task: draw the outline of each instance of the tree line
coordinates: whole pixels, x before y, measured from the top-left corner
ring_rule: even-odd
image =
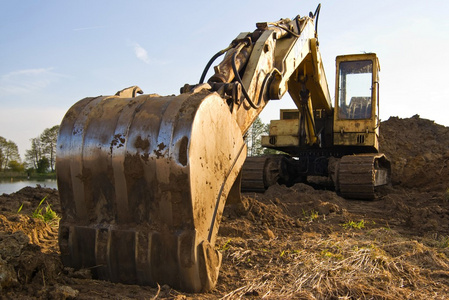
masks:
[[[11,140],[8,140],[0,136],[0,171],[25,172],[47,173],[55,171],[55,158],[57,138],[59,130],[59,125],[56,125],[50,128],[46,128],[41,134],[36,137],[31,139],[31,148],[26,151],[24,163],[21,160],[17,144]]]
[[[261,137],[265,135],[269,135],[269,124],[264,124],[258,116],[246,133],[246,137],[245,142],[248,148],[247,156],[258,156],[270,154],[275,154],[280,152],[275,150],[274,150],[263,147],[261,143]]]
[[[31,148],[26,150],[25,161],[22,163],[19,153],[18,147],[15,142],[6,139],[0,136],[0,171],[26,172],[46,173],[55,171],[55,162],[57,138],[59,130],[59,124],[50,128],[46,128],[41,134],[36,137],[31,139]],[[268,135],[269,129],[268,124],[264,124],[259,117],[258,117],[247,132],[245,141],[248,147],[248,156],[257,156],[272,153],[272,150],[263,148],[261,144],[261,135]]]

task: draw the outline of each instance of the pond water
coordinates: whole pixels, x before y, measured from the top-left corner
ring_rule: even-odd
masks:
[[[4,193],[8,194],[16,192],[21,189],[28,186],[35,187],[39,185],[42,187],[53,188],[57,188],[57,183],[56,179],[34,180],[25,180],[13,179],[15,180],[0,181],[0,196]]]

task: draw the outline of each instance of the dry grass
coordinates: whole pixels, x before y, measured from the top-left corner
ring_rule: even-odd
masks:
[[[238,299],[249,296],[266,299],[433,299],[444,299],[448,294],[441,294],[442,285],[446,285],[444,290],[448,291],[449,275],[448,259],[443,251],[416,241],[404,239],[387,229],[379,228],[374,230],[357,233],[352,232],[334,233],[328,236],[322,236],[318,234],[305,234],[297,241],[281,239],[263,240],[229,243],[229,248],[225,253],[225,260],[229,260],[243,270],[241,286],[226,294],[222,299]],[[265,245],[260,249],[251,249],[247,245]],[[278,253],[273,252],[269,249],[285,249]]]

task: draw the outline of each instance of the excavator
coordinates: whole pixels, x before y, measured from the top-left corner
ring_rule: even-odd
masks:
[[[342,56],[337,57],[335,107],[332,106],[317,37],[319,5],[314,14],[276,21],[257,23],[254,32],[242,32],[225,48],[211,58],[197,84],[183,86],[179,95],[164,96],[145,94],[136,86],[121,90],[114,95],[83,98],[71,107],[62,120],[57,145],[57,179],[62,211],[58,237],[63,265],[74,269],[89,268],[95,278],[128,284],[152,285],[163,284],[188,292],[204,292],[213,289],[217,282],[222,254],[214,247],[223,210],[226,203],[238,203],[242,188],[253,180],[263,188],[276,183],[291,183],[310,175],[331,176],[343,197],[372,198],[375,188],[389,182],[389,162],[383,154],[378,153],[379,107],[378,59],[374,53]],[[246,133],[269,101],[283,98],[288,91],[298,109],[282,112],[281,120],[272,121],[269,136],[263,138],[264,144],[285,154],[250,160],[243,168],[247,156]],[[223,60],[213,68],[214,74],[205,82],[207,74],[214,61],[224,54]]]

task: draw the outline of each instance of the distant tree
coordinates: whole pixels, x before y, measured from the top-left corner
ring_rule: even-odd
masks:
[[[43,156],[42,146],[40,140],[40,136],[38,136],[38,137],[30,139],[31,143],[31,149],[27,150],[26,149],[25,160],[27,163],[29,168],[39,169],[38,168],[38,163],[39,161]]]
[[[247,142],[248,150],[248,156],[259,156],[264,154],[264,149],[261,144],[261,136],[265,134],[268,134],[269,128],[268,124],[264,124],[261,119],[258,116],[256,119],[249,129],[247,133],[246,144]]]
[[[56,152],[57,138],[59,130],[60,125],[57,125],[50,128],[45,129],[41,135],[41,142],[43,146],[43,152],[49,163],[49,166],[52,172],[54,171],[55,161]]]
[[[6,139],[0,136],[0,171],[2,170],[3,162],[5,158],[4,157],[3,153],[2,149],[3,151],[3,146],[6,142]]]
[[[57,138],[59,130],[59,124],[50,128],[45,129],[40,135],[35,138],[31,138],[31,149],[26,150],[25,158],[29,168],[35,168],[40,174],[41,171],[48,172],[42,168],[46,165],[52,172],[55,170],[55,162]]]
[[[42,157],[38,162],[37,172],[40,173],[44,173],[48,172],[50,165],[49,161],[46,157]]]
[[[10,171],[17,172],[23,172],[25,171],[25,167],[24,163],[19,162],[15,160],[11,160],[8,164],[8,168]]]
[[[10,140],[6,140],[5,138],[1,137],[0,138],[0,170],[5,170],[8,168],[9,162],[14,160],[18,162],[20,162],[20,157],[18,149],[18,147],[14,142]]]

